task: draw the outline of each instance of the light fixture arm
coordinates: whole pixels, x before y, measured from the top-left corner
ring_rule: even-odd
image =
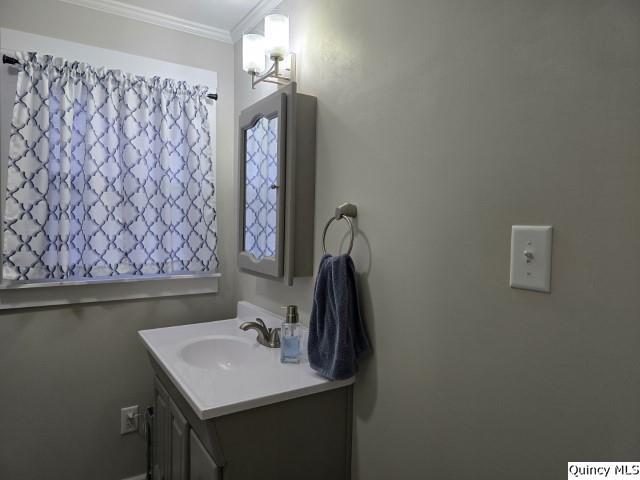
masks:
[[[280,62],[282,62],[282,58],[276,57],[272,58],[273,63],[269,69],[264,73],[259,75],[255,72],[251,72],[252,84],[252,88],[255,89],[258,84],[262,82],[283,85],[287,85],[295,81],[296,61],[295,53],[290,53],[291,59],[291,66],[290,70],[286,70],[288,74],[281,73]]]

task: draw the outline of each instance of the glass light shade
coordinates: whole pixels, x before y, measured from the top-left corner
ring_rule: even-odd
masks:
[[[264,23],[265,37],[267,53],[272,58],[276,57],[280,59],[283,59],[289,51],[289,19],[287,16],[279,14],[272,14],[265,17]]]
[[[243,70],[250,73],[259,73],[265,70],[265,39],[262,35],[256,34],[245,34],[243,37]]]

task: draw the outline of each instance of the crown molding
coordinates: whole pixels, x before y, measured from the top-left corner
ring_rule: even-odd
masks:
[[[233,43],[231,35],[229,31],[151,10],[134,6],[114,0],[59,0],[63,2],[96,10],[111,14],[116,15],[170,29],[226,43]]]
[[[254,27],[256,25],[269,13],[283,1],[281,0],[260,0],[253,9],[246,14],[231,30],[230,35],[232,42],[240,40],[243,34]]]

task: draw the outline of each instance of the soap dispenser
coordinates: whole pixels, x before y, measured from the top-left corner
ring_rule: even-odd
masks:
[[[286,309],[286,314],[285,321],[282,325],[281,332],[281,363],[300,363],[302,340],[302,327],[299,323],[297,307],[296,305],[290,305],[281,308]]]

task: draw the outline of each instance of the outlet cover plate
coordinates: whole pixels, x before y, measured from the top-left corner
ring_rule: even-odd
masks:
[[[514,288],[525,289],[543,292],[550,292],[552,234],[552,226],[528,226],[512,225],[511,249],[510,287]]]
[[[135,406],[125,407],[121,409],[120,426],[120,434],[122,435],[135,432],[138,430],[138,418],[139,408],[136,404]]]

